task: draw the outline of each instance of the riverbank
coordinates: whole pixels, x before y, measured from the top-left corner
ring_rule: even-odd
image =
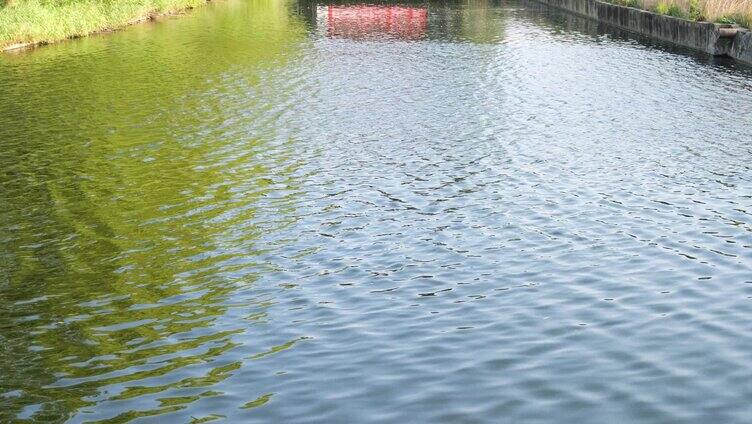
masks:
[[[118,1],[96,0],[9,0],[4,6],[0,6],[0,50],[10,50],[55,42],[67,39],[80,37],[100,32],[110,31],[160,16],[178,13],[206,3],[209,0],[122,0]]]
[[[616,5],[632,7],[691,21],[700,22],[707,22],[723,24],[735,24],[747,28],[752,28],[752,0],[603,0]]]
[[[752,34],[749,30],[734,25],[694,21],[627,6],[618,5],[608,2],[596,0],[536,0],[536,1],[596,20],[602,23],[616,27],[633,33],[711,54],[717,56],[729,56],[746,63],[752,64]]]

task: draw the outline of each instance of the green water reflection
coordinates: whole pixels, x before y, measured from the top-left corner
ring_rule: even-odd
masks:
[[[0,372],[0,422],[20,418],[59,421],[103,399],[126,399],[175,387],[200,388],[195,395],[163,399],[157,408],[123,413],[116,421],[180,409],[201,397],[217,395],[206,388],[230,376],[240,362],[204,365],[204,374],[161,385],[132,384],[118,394],[98,394],[98,387],[157,377],[191,365],[205,363],[236,347],[231,336],[246,329],[216,322],[228,309],[231,294],[253,283],[254,239],[271,230],[253,219],[258,213],[257,201],[271,189],[270,170],[294,194],[296,164],[289,151],[295,140],[268,145],[275,135],[273,126],[256,128],[256,136],[249,139],[240,120],[229,99],[256,90],[264,77],[295,58],[304,41],[304,23],[288,13],[288,4],[270,0],[225,3],[184,20],[136,28],[107,37],[96,37],[0,59],[0,108],[5,124],[0,125]],[[276,209],[278,227],[289,223],[294,201]],[[235,66],[245,69],[236,79],[218,84]]]
[[[749,129],[737,111],[750,110],[749,72],[600,33],[600,26],[526,2],[313,3],[306,0],[230,0],[215,3],[179,18],[0,58],[0,422],[208,422],[374,422],[543,421],[552,416],[563,422],[678,422],[719,415],[722,422],[742,422],[750,413],[745,375],[752,344],[744,335],[750,316],[749,241]]]

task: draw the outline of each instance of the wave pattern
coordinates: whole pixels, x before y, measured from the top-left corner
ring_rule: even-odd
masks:
[[[77,422],[631,422],[746,422],[752,412],[752,336],[752,181],[752,131],[751,70],[603,31],[593,24],[526,3],[413,4],[400,17],[411,31],[380,23],[389,7],[354,7],[332,35],[327,5],[249,0],[216,4],[185,18],[0,59],[0,421]],[[365,19],[360,29],[358,11],[372,11]]]

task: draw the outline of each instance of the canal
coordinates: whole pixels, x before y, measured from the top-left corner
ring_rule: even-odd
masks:
[[[227,0],[191,12],[188,16],[0,57],[0,422],[23,422],[464,423],[596,423],[749,422],[752,409],[752,72],[742,65],[636,39],[534,3],[485,1],[373,4],[339,4],[261,0]]]

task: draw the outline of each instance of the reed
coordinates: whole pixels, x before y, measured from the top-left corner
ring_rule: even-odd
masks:
[[[702,0],[701,7],[703,11],[704,17],[707,21],[726,23],[734,23],[751,28],[752,26],[752,0]]]
[[[648,10],[661,14],[697,21],[704,21],[720,23],[734,23],[752,29],[752,0],[605,0],[616,4]]]

